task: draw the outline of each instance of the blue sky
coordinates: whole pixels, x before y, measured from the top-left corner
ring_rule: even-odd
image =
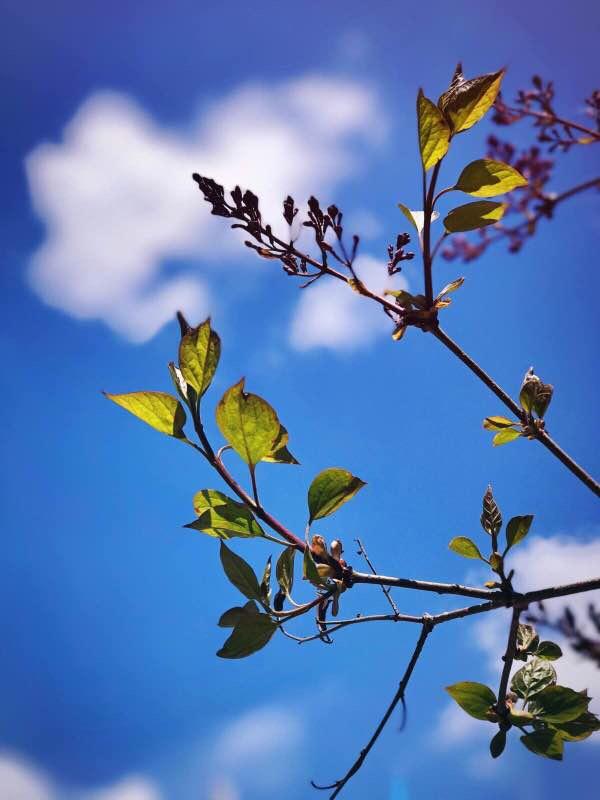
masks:
[[[416,638],[413,628],[364,626],[340,633],[334,647],[294,645],[281,637],[247,661],[224,662],[214,656],[224,637],[215,620],[238,599],[220,572],[215,542],[179,527],[191,518],[191,497],[200,488],[223,488],[191,450],[154,433],[105,402],[99,390],[170,389],[166,366],[177,350],[173,309],[182,305],[198,321],[210,313],[223,341],[223,359],[206,404],[213,436],[212,409],[224,390],[241,376],[277,408],[302,467],[261,466],[264,500],[295,532],[304,527],[306,487],[325,466],[344,465],[369,483],[362,493],[320,529],[328,537],[363,538],[374,562],[387,573],[441,580],[486,580],[446,549],[453,535],[477,535],[482,492],[491,480],[505,515],[535,513],[532,540],[516,559],[518,585],[527,588],[599,573],[598,518],[593,496],[541,448],[523,441],[495,451],[479,421],[503,408],[434,342],[414,330],[396,345],[383,322],[356,298],[321,283],[304,294],[272,264],[252,259],[220,220],[212,220],[189,175],[203,170],[230,185],[239,180],[261,192],[267,212],[290,190],[300,203],[312,192],[339,205],[364,238],[362,268],[376,288],[383,288],[386,246],[404,227],[395,203],[418,207],[419,179],[413,108],[418,86],[434,97],[444,89],[459,58],[470,76],[507,66],[506,91],[509,98],[536,73],[555,80],[560,109],[576,116],[598,73],[599,13],[585,3],[545,3],[447,4],[256,4],[3,3],[0,59],[4,102],[2,328],[4,431],[2,491],[4,571],[0,594],[5,640],[0,667],[0,794],[10,800],[298,800],[309,795],[308,778],[326,782],[346,771],[392,694]],[[438,287],[463,274],[467,281],[443,319],[446,329],[514,395],[528,366],[557,387],[547,422],[553,436],[591,472],[600,472],[593,420],[599,389],[595,372],[598,198],[589,193],[572,200],[516,258],[499,248],[471,265],[440,262],[434,275]],[[562,797],[576,786],[580,800],[592,798],[598,744],[571,747],[562,766],[532,758],[514,740],[498,766],[488,758],[487,735],[452,712],[442,687],[463,678],[498,683],[504,623],[479,621],[436,630],[410,687],[408,730],[400,735],[392,724],[345,796],[389,800],[447,797]],[[600,154],[585,148],[559,159],[554,187],[559,191],[597,172]],[[489,122],[461,138],[444,169],[449,181],[466,162],[483,155]],[[345,612],[385,610],[384,596],[364,589],[344,598]],[[447,600],[397,593],[402,610],[415,613],[453,607]],[[598,676],[570,656],[564,672],[600,691]],[[237,549],[259,569],[270,549],[253,541]],[[417,259],[402,272],[409,288],[419,289]],[[529,143],[532,130],[525,124],[510,131],[518,143]]]

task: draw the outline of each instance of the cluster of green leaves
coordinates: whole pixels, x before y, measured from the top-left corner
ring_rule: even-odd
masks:
[[[494,446],[499,446],[515,440],[520,437],[532,438],[536,430],[543,430],[544,424],[544,418],[553,396],[553,385],[544,383],[530,368],[526,374],[519,393],[519,402],[525,414],[525,421],[512,420],[504,416],[496,416],[486,417],[483,422],[483,428],[495,432],[492,442]]]
[[[555,760],[562,760],[564,743],[582,741],[600,729],[600,721],[597,716],[588,710],[590,699],[586,691],[577,691],[557,684],[556,670],[551,662],[561,657],[562,653],[558,645],[549,641],[540,642],[539,637],[531,625],[520,624],[518,628],[515,659],[528,662],[512,675],[509,696],[498,699],[492,689],[482,683],[463,681],[445,688],[462,709],[472,717],[498,725],[499,729],[490,742],[491,757],[497,758],[504,750],[508,731],[514,727],[521,732],[520,741],[532,753]]]
[[[491,552],[487,558],[483,555],[477,545],[469,537],[459,536],[452,539],[449,544],[449,548],[462,557],[480,560],[489,565],[491,569],[500,579],[486,582],[485,586],[489,588],[504,588],[508,581],[505,572],[505,558],[510,549],[520,543],[528,535],[533,519],[532,515],[515,516],[510,519],[505,528],[505,546],[500,553],[499,537],[502,526],[502,515],[493,495],[491,487],[487,488],[483,498],[483,508],[480,520],[483,529],[491,539]]]
[[[217,655],[226,658],[242,658],[264,647],[282,622],[284,600],[291,601],[296,547],[270,536],[260,524],[261,506],[244,492],[239,501],[216,489],[201,489],[193,497],[194,520],[184,526],[220,540],[220,560],[225,575],[247,600],[245,605],[231,608],[220,617],[219,626],[234,629]],[[215,466],[218,459],[206,437],[201,414],[201,400],[212,383],[220,358],[221,346],[220,339],[208,320],[183,334],[179,345],[179,364],[169,363],[169,371],[179,398],[164,392],[145,391],[123,394],[105,394],[108,398],[155,429],[195,447]],[[245,392],[244,378],[226,391],[216,407],[216,423],[226,442],[246,464],[254,481],[256,466],[261,462],[299,464],[288,448],[289,434],[268,402],[257,395]],[[308,513],[307,535],[311,524],[335,512],[366,484],[343,468],[328,468],[319,473],[310,484],[307,497]],[[275,574],[278,590],[271,606],[271,556],[267,560],[260,582],[251,565],[230,549],[224,542],[234,538],[265,538],[284,547],[276,563]],[[304,551],[303,576],[323,592],[341,592],[340,580],[332,580],[331,567],[325,569],[316,560],[307,541]],[[197,446],[184,432],[187,420],[186,407],[200,441]]]

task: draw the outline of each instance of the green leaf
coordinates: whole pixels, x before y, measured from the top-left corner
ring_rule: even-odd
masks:
[[[537,657],[546,660],[552,661],[556,660],[562,656],[562,650],[556,643],[549,641],[541,641],[539,644],[535,653]]]
[[[500,554],[495,552],[490,555],[489,559],[489,563],[492,570],[500,575],[503,565],[503,560]]]
[[[271,578],[272,561],[272,557],[269,555],[263,572],[263,576],[260,584],[261,594],[264,602],[268,604],[271,594],[270,582]]]
[[[437,300],[441,299],[445,295],[451,293],[458,290],[464,283],[464,277],[461,277],[453,281],[448,284],[440,291],[435,299]]]
[[[515,169],[510,165],[489,159],[480,159],[472,162],[464,168],[454,188],[472,195],[480,197],[491,197],[508,192],[515,188],[527,185],[528,181]]]
[[[527,661],[527,654],[534,653],[537,649],[539,642],[539,637],[532,625],[520,623],[518,627],[517,635],[516,648],[517,652],[515,657],[519,660]]]
[[[511,428],[507,428],[495,434],[492,441],[493,446],[500,446],[515,440],[521,436],[522,432]]]
[[[496,703],[496,697],[493,691],[488,687],[480,683],[465,681],[446,687],[446,690],[462,709],[471,716],[477,719],[488,721],[493,721],[497,716],[493,708]]]
[[[550,685],[537,694],[529,706],[529,711],[539,718],[549,723],[560,723],[569,722],[576,719],[587,710],[590,698],[569,688],[558,685]],[[539,662],[545,664],[552,669],[551,665],[546,662]]]
[[[278,626],[267,614],[259,613],[255,614],[244,614],[240,617],[231,634],[217,654],[220,658],[236,659],[246,657],[263,648],[271,639]]]
[[[303,577],[315,585],[325,585],[327,581],[326,578],[321,576],[318,570],[318,568],[307,541],[307,545],[304,551],[303,564]]]
[[[420,230],[417,224],[417,222],[413,216],[412,211],[405,205],[401,203],[398,203],[398,207],[409,222],[417,231],[420,235]]]
[[[492,201],[482,200],[459,206],[451,210],[443,221],[445,228],[448,233],[462,232],[474,230],[494,224],[500,220],[504,214],[505,210],[505,204]]]
[[[419,90],[417,101],[417,111],[419,142],[421,157],[424,170],[428,170],[432,167],[446,154],[449,144],[450,130],[441,112],[433,102],[424,96],[423,91]]]
[[[265,462],[291,464],[297,465],[300,464],[288,449],[287,444],[289,440],[289,435],[287,429],[281,424],[278,435],[273,443],[270,453],[263,457],[261,461]]]
[[[199,399],[206,392],[211,383],[219,361],[221,349],[220,337],[211,328],[210,317],[204,322],[192,329],[181,338],[179,349],[179,359],[181,372],[188,385],[192,386]]]
[[[317,519],[325,517],[333,513],[354,496],[366,483],[343,468],[329,468],[320,472],[311,483],[308,493],[309,524]]]
[[[161,432],[176,438],[185,439],[183,430],[186,420],[186,416],[183,406],[176,398],[169,394],[161,392],[142,391],[124,394],[117,394],[103,393],[106,397],[155,429]]]
[[[259,610],[254,601],[249,601],[242,607],[234,607],[224,612],[221,616],[218,623],[219,627],[232,628],[236,625],[241,617],[245,614],[251,613],[258,614]]]
[[[518,424],[518,422],[502,416],[491,416],[485,418],[483,424],[484,429],[492,431],[499,431],[504,430]]]
[[[540,730],[521,736],[520,739],[526,748],[535,754],[549,758],[553,760],[562,760],[563,756],[563,741],[558,733],[550,729]]]
[[[470,538],[461,536],[460,537],[456,537],[451,540],[448,546],[450,550],[466,558],[485,560],[482,556],[478,548]]]
[[[492,105],[497,97],[504,74],[504,69],[494,73],[486,74],[470,80],[465,80],[461,72],[456,72],[451,87],[439,98],[438,106],[448,121],[453,132],[457,133],[466,130],[471,127],[482,118]]]
[[[568,722],[558,723],[551,725],[559,734],[562,739],[566,741],[580,741],[586,739],[593,733],[600,730],[600,722],[595,714],[587,711],[575,719]]]
[[[533,515],[525,515],[523,516],[516,516],[510,519],[506,527],[507,549],[512,547],[524,539],[527,535],[530,529],[533,519]]]
[[[500,530],[502,525],[502,518],[500,510],[494,498],[491,486],[488,486],[483,498],[482,505],[482,513],[480,518],[480,522],[483,530],[491,536],[496,536]]]
[[[398,202],[398,206],[402,213],[416,230],[420,238],[424,225],[424,212],[419,210],[412,210],[403,204]],[[439,212],[433,211],[431,218],[432,222],[439,218]]]
[[[182,401],[187,404],[192,409],[195,405],[198,398],[195,390],[192,386],[188,385],[180,370],[173,362],[169,362],[168,367],[173,384]]]
[[[288,547],[283,550],[278,559],[276,565],[276,579],[283,593],[289,597],[293,588],[294,572],[294,560],[296,552],[296,548],[292,547]]]
[[[492,739],[490,743],[490,753],[494,759],[499,757],[503,752],[505,748],[506,742],[506,731],[502,730],[499,730]]]
[[[220,551],[220,557],[223,568],[226,575],[232,584],[248,599],[262,601],[262,597],[258,580],[253,570],[246,561],[231,550],[221,540]]]
[[[527,700],[538,694],[551,685],[556,683],[556,673],[553,667],[546,661],[540,660],[535,657],[515,673],[512,678],[511,689],[518,697]]]
[[[263,536],[264,532],[248,507],[217,490],[204,489],[194,494],[193,505],[198,518],[184,527],[200,531],[208,535],[222,539],[229,539],[235,537],[245,538],[250,537]]]
[[[225,392],[216,409],[216,420],[221,433],[246,463],[253,467],[265,457],[272,454],[274,444],[280,434],[281,425],[273,408],[262,397],[244,392],[244,378]]]
[[[552,385],[541,382],[539,383],[535,397],[534,410],[541,420],[543,419],[551,401],[554,389]]]

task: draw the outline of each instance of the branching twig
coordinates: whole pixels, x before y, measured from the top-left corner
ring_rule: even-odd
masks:
[[[360,538],[356,538],[355,540],[358,546],[358,555],[362,555],[370,568],[373,574],[377,574],[376,570],[371,562]],[[382,590],[395,615],[398,616],[400,613],[396,604],[392,597],[388,587],[381,585]]]

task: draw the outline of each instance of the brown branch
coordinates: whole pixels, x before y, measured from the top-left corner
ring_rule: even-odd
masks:
[[[500,593],[496,591],[465,586],[458,584],[450,584],[379,575],[375,575],[353,571],[351,580],[355,584],[370,584],[418,590],[442,594],[448,594],[486,599],[497,598]]]
[[[504,663],[499,686],[497,704],[497,712],[504,721],[507,717],[508,709],[506,705],[506,698],[510,674],[516,651],[516,646],[519,624],[519,620],[522,609],[521,605],[515,605],[513,608],[511,623],[505,654],[503,658]]]
[[[369,557],[360,538],[356,538],[355,540],[359,548],[358,555],[362,555],[370,568],[373,574],[377,574],[376,570]],[[381,584],[382,590],[396,617],[400,614],[398,607],[392,597],[388,587]]]
[[[595,140],[600,142],[600,133],[578,123],[573,122],[560,117],[553,113],[536,111],[532,109],[522,108],[515,108],[504,104],[506,111],[513,114],[521,116],[530,116],[535,118],[550,126],[559,125],[579,131],[589,136]]]
[[[334,800],[348,782],[361,767],[369,753],[379,737],[399,702],[404,700],[405,691],[416,664],[420,656],[426,641],[433,628],[432,623],[428,620],[423,623],[421,632],[411,658],[399,685],[395,695],[370,739],[344,777],[329,786],[319,786],[311,782],[314,787],[320,789],[335,789],[330,796],[330,800]]]

